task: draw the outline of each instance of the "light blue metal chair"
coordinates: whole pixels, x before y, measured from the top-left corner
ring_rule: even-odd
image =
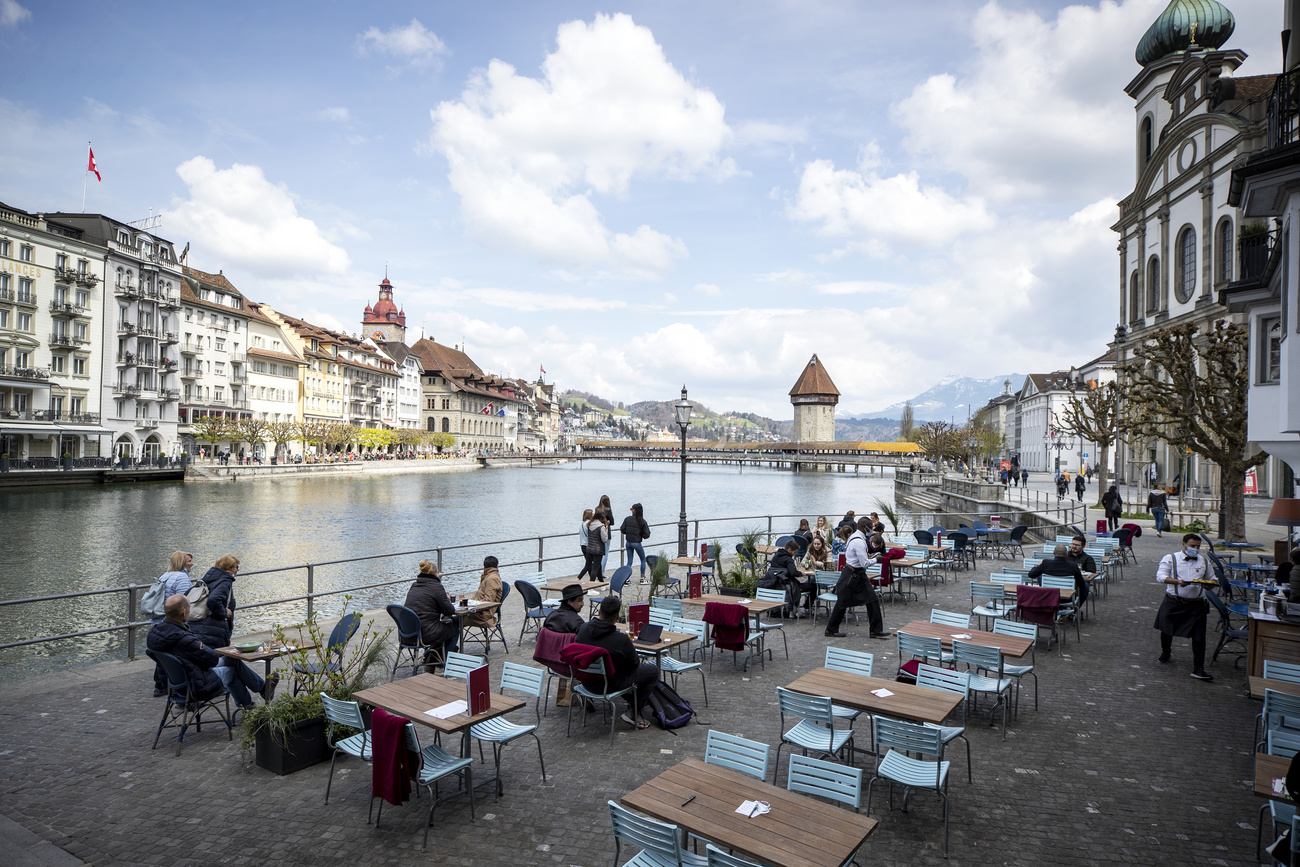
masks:
[[[1257,832],[1257,859],[1261,856],[1262,834],[1265,812],[1269,812],[1274,837],[1277,837],[1277,825],[1289,825],[1296,813],[1295,805],[1284,801],[1270,799],[1260,808]],[[1267,733],[1267,751],[1268,755],[1292,758],[1300,749],[1300,733],[1287,732],[1283,730],[1274,730]]]
[[[834,590],[841,573],[828,570],[817,570],[814,574],[815,591],[813,613],[814,626],[818,615],[824,608],[828,618],[838,598]]]
[[[684,661],[665,654],[659,657],[659,665],[661,672],[669,676],[674,690],[678,690],[678,678],[683,672],[696,671],[700,674],[705,703],[708,707],[707,685],[702,662]],[[693,634],[702,645],[707,642],[708,624],[698,620],[690,620],[671,616],[667,629],[685,634]]]
[[[321,697],[328,725],[327,738],[332,754],[325,799],[327,805],[332,783],[332,777],[337,759],[340,754],[356,757],[367,763],[372,762],[372,747],[370,731],[365,725],[358,702],[337,700],[321,692]],[[334,725],[360,730],[358,733],[334,742]]]
[[[778,748],[773,783],[779,771],[779,762],[781,751],[786,743],[800,748],[806,756],[811,749],[821,756],[839,756],[843,761],[846,747],[851,750],[854,733],[852,729],[838,730],[834,729],[835,718],[830,697],[810,696],[777,687],[777,696],[783,734]],[[800,721],[787,731],[786,718],[787,714]]]
[[[294,678],[292,692],[296,696],[302,686],[315,677],[326,672],[336,672],[340,670],[346,644],[356,632],[361,622],[361,613],[353,612],[340,619],[331,632],[323,660],[319,662],[297,663],[293,665]]]
[[[999,648],[980,645],[953,639],[954,661],[968,666],[970,693],[994,695],[997,700],[990,712],[990,725],[993,725],[993,715],[1000,704],[1002,708],[1002,739],[1006,738],[1007,705],[1011,702],[1009,694],[1017,681],[1004,675],[1002,654]],[[990,672],[986,676],[979,672]]]
[[[635,682],[619,690],[611,690],[609,683],[610,679],[606,672],[604,657],[600,657],[586,669],[580,669],[582,673],[603,678],[603,691],[597,691],[575,678],[573,685],[572,694],[589,700],[593,703],[600,703],[602,707],[602,715],[607,706],[610,713],[610,742],[612,747],[614,739],[615,727],[618,717],[616,700],[630,693],[634,696],[633,706],[637,706],[635,691]],[[582,705],[582,716],[584,728],[586,724],[587,702],[571,700],[566,727],[566,737],[570,734],[572,714],[575,706]]]
[[[423,664],[436,664],[441,665],[444,661],[440,653],[423,642],[418,615],[412,610],[402,605],[390,604],[385,607],[390,616],[395,622],[398,634],[398,648],[390,675],[390,682],[395,679],[397,669],[403,664],[402,659],[404,655],[408,656],[411,667],[411,676],[415,675]]]
[[[616,845],[615,864],[619,863],[622,842],[626,841],[642,850],[625,863],[622,867],[707,867],[707,857],[692,853],[679,844],[681,830],[679,826],[642,817],[611,800],[607,802],[610,809],[612,827]]]
[[[472,757],[458,758],[447,753],[436,744],[421,747],[414,725],[408,723],[405,728],[408,749],[419,754],[421,765],[417,778],[418,785],[424,786],[429,794],[431,803],[424,831],[422,851],[427,849],[428,830],[432,824],[434,812],[438,804],[462,794],[469,794],[471,822],[475,821],[474,789],[472,776]],[[461,787],[458,791],[439,797],[436,786],[440,781],[451,776],[459,777]],[[375,826],[379,827],[384,801],[380,798],[379,810],[375,818]],[[373,810],[374,795],[370,800],[370,806]]]
[[[835,645],[830,645],[825,648],[824,668],[867,677],[872,677],[874,656],[869,653],[849,649]],[[863,711],[855,708],[833,705],[831,710],[837,719],[856,720]]]
[[[859,812],[862,804],[862,789],[863,771],[859,768],[846,766],[792,754],[789,758],[786,789],[790,791],[828,799],[851,807],[855,812]]]
[[[775,622],[764,622],[761,617],[755,616],[754,620],[758,631],[765,634],[774,631],[780,631],[783,639],[786,658],[789,659],[788,640],[783,628],[783,622],[779,620]],[[760,601],[783,602],[787,599],[785,590],[757,588],[755,592],[755,599]],[[769,647],[768,651],[770,659],[772,653]]]
[[[666,630],[671,630],[673,620],[676,618],[673,612],[667,608],[652,605],[649,610],[649,615],[648,622],[652,624],[660,625]]]
[[[707,867],[765,867],[767,866],[743,859],[719,849],[710,844],[706,844]]]
[[[1009,612],[1006,600],[1004,585],[996,582],[970,581],[970,594],[973,616],[980,618],[981,629],[985,619],[995,620],[1005,617]]]
[[[1068,603],[1062,602],[1058,610],[1057,619],[1058,623],[1064,623],[1071,620],[1076,627],[1076,639],[1081,640],[1080,622],[1082,613],[1078,601]],[[1069,576],[1061,576],[1041,575],[1040,580],[1040,586],[1052,588],[1059,590],[1075,590],[1076,586],[1073,578]]]
[[[970,630],[971,615],[944,611],[932,608],[930,616],[930,623],[960,630]],[[952,653],[944,652],[942,658],[943,663],[952,661]]]
[[[934,791],[943,802],[944,842],[944,857],[948,858],[948,799],[947,788],[950,763],[944,760],[942,734],[938,729],[884,717],[875,720],[874,741],[877,756],[875,774],[868,784],[866,799],[867,814],[871,811],[871,798],[875,781],[884,779],[889,785],[889,807],[892,812],[894,783],[904,786],[903,807],[906,811],[909,790],[922,789]],[[937,757],[935,761],[910,758],[912,753]]]
[[[765,781],[770,759],[770,745],[742,738],[711,729],[708,733],[704,760],[706,764],[712,764],[745,773]]]
[[[941,639],[916,635],[900,631],[896,635],[899,663],[898,674],[906,674],[914,679],[918,663],[928,663],[941,664],[944,658]]]
[[[497,799],[503,793],[500,764],[503,749],[513,741],[527,735],[533,736],[537,744],[543,782],[546,778],[542,746],[536,733],[540,723],[540,706],[544,683],[545,671],[509,662],[504,662],[500,679],[500,692],[505,693],[507,689],[528,695],[534,700],[536,723],[531,725],[520,725],[510,722],[503,717],[497,717],[472,725],[469,734],[480,742],[480,760],[482,761],[482,742],[492,743],[495,769],[495,789]]]
[[[665,598],[655,596],[650,601],[652,608],[659,608],[666,609],[674,615],[680,617],[683,613],[683,604],[681,598]]]
[[[486,658],[452,651],[446,653],[446,660],[443,674],[444,678],[452,678],[466,680],[469,671],[486,664]]]
[[[490,627],[484,626],[470,626],[464,625],[464,617],[462,617],[462,631],[460,645],[463,649],[468,642],[480,643],[483,647],[485,655],[490,655],[490,647],[493,639],[499,640],[508,654],[508,646],[502,630],[503,614],[506,601],[510,594],[511,588],[508,583],[502,582],[502,593],[497,612],[496,624]]]
[[[1295,731],[1300,725],[1300,698],[1266,687],[1262,712],[1256,723],[1263,722],[1264,737],[1256,741],[1256,752],[1260,751],[1265,745],[1267,733],[1274,729],[1289,729]]]
[[[924,664],[918,666],[917,685],[926,688],[948,691],[962,696],[962,726],[948,726],[925,723],[925,725],[940,729],[944,745],[959,738],[965,742],[968,761],[968,782],[973,782],[973,769],[970,743],[965,734],[969,701],[969,689],[970,673]]]
[[[1262,677],[1266,679],[1271,679],[1300,684],[1300,665],[1265,659],[1263,663]]]
[[[206,699],[198,699],[194,694],[183,664],[176,656],[160,651],[146,650],[146,655],[163,668],[168,684],[168,695],[152,749],[156,749],[164,728],[175,727],[179,728],[175,755],[180,756],[185,732],[191,724],[201,733],[202,714],[209,710],[215,712],[228,728],[228,739],[233,740],[233,716],[231,712],[229,691],[223,686],[221,692]],[[220,702],[224,700],[224,713]]]
[[[1003,619],[999,619],[994,622],[992,631],[996,634],[1013,636],[1030,639],[1033,643],[1030,648],[1031,663],[1027,665],[1007,663],[1004,658],[1003,669],[1004,674],[1016,680],[1015,712],[1018,716],[1018,704],[1022,678],[1027,675],[1033,676],[1035,691],[1035,710],[1038,710],[1038,683],[1034,668],[1036,664],[1036,641],[1038,628],[1036,624]]]

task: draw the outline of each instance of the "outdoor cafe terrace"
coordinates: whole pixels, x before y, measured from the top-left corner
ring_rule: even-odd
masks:
[[[547,773],[544,781],[530,737],[506,747],[500,764],[504,794],[496,800],[490,783],[476,790],[474,822],[464,795],[438,805],[425,852],[421,851],[428,796],[384,809],[381,825],[367,824],[371,767],[350,756],[338,759],[328,804],[324,803],[329,762],[278,777],[247,762],[220,722],[208,716],[201,733],[189,729],[178,757],[172,728],[152,750],[164,699],[151,697],[153,663],[147,659],[68,668],[56,674],[8,684],[0,715],[0,843],[16,861],[104,865],[315,864],[614,864],[615,843],[607,801],[617,801],[687,759],[702,760],[710,731],[767,743],[774,757],[783,736],[776,691],[823,666],[828,645],[872,653],[875,677],[892,680],[900,664],[896,639],[869,640],[865,618],[845,623],[846,640],[824,637],[825,620],[785,620],[789,659],[779,636],[767,639],[773,658],[741,668],[723,651],[704,667],[709,702],[706,707],[698,675],[682,675],[677,690],[699,710],[696,720],[675,732],[617,724],[613,738],[597,713],[566,736],[566,710],[551,703],[538,731]],[[880,784],[863,812],[879,822],[860,849],[858,863],[1045,864],[1253,864],[1261,799],[1253,793],[1253,726],[1262,704],[1246,696],[1246,670],[1228,650],[1208,667],[1214,682],[1192,681],[1189,641],[1176,639],[1172,665],[1157,664],[1158,635],[1151,626],[1163,589],[1151,582],[1160,556],[1176,549],[1178,538],[1147,533],[1133,543],[1135,556],[1076,631],[1068,625],[1063,649],[1041,643],[1032,657],[1038,681],[1038,707],[1028,678],[1003,740],[1000,713],[990,726],[991,698],[982,697],[968,720],[973,782],[968,782],[963,744],[949,745],[950,860],[944,861],[942,805],[932,792],[914,792],[904,813],[896,796],[892,812]],[[969,584],[1020,560],[982,557],[922,588],[920,600],[884,604],[885,629],[930,619],[931,608],[964,614],[973,608]],[[532,634],[520,641],[521,595],[512,591],[502,611],[508,654],[497,642],[488,658],[494,691],[504,662],[536,667]],[[812,825],[801,830],[808,850],[816,850],[832,832]],[[475,783],[492,777],[491,747],[482,765],[473,749]],[[857,747],[869,747],[872,727],[863,716],[855,724]],[[871,756],[856,755],[865,786],[875,767]],[[531,703],[508,717],[519,725],[534,722]],[[784,789],[791,747],[784,748],[776,783]],[[380,630],[392,624],[382,609],[367,615]],[[460,738],[444,735],[441,746],[456,753]],[[433,743],[433,730],[421,725],[421,743]],[[645,596],[634,578],[625,596]],[[392,601],[402,602],[406,586],[393,587]],[[638,851],[625,842],[619,864]],[[457,786],[451,778],[441,784],[444,797]],[[1217,642],[1211,615],[1209,646]]]

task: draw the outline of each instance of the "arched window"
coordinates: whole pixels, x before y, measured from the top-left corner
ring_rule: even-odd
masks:
[[[1142,314],[1139,275],[1138,271],[1136,270],[1131,273],[1129,289],[1129,318],[1130,322],[1139,320]]]
[[[1180,302],[1185,303],[1192,299],[1196,285],[1196,232],[1191,226],[1186,226],[1179,232],[1177,246],[1178,253],[1177,262],[1176,287],[1176,296]]]
[[[1140,151],[1142,155],[1142,164],[1144,168],[1152,156],[1154,143],[1152,119],[1148,117],[1143,119],[1140,129]]]
[[[1159,308],[1159,288],[1160,266],[1158,257],[1152,256],[1148,263],[1147,286],[1147,312],[1156,312]]]
[[[450,419],[445,416],[442,420],[442,432],[450,432]]]
[[[1219,280],[1230,283],[1233,277],[1233,233],[1232,220],[1226,217],[1219,222],[1218,234]]]
[[[427,429],[431,432],[436,431],[437,420],[431,416],[427,421]]]

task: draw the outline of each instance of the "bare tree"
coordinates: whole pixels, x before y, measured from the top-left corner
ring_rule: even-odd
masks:
[[[273,463],[278,458],[281,450],[290,442],[297,438],[297,424],[290,421],[273,421],[267,423],[266,436],[275,446],[272,457]]]
[[[231,435],[228,420],[221,416],[204,416],[192,419],[190,425],[197,439],[210,443],[209,456],[215,458],[217,442]]]
[[[1100,508],[1100,496],[1109,488],[1108,467],[1110,450],[1117,440],[1119,432],[1121,390],[1117,383],[1110,382],[1071,391],[1062,412],[1057,418],[1059,428],[1066,433],[1097,444],[1099,450],[1098,481],[1096,488]]]
[[[1133,350],[1134,360],[1123,368],[1129,382],[1132,411],[1127,414],[1136,433],[1196,453],[1220,467],[1226,538],[1239,541],[1244,539],[1244,481],[1246,470],[1263,463],[1268,457],[1263,451],[1247,456],[1247,404],[1249,384],[1248,332],[1245,327],[1219,319],[1201,336],[1195,323],[1172,326],[1156,332]]]
[[[235,428],[242,439],[250,445],[250,451],[256,453],[258,444],[263,444],[268,437],[269,422],[251,417],[239,420],[235,424]]]
[[[915,432],[915,441],[932,461],[938,463],[945,457],[956,458],[965,452],[964,439],[949,422],[932,421],[923,423]]]
[[[910,400],[905,403],[902,411],[902,415],[900,423],[900,439],[905,441],[911,439],[914,426],[914,409]]]

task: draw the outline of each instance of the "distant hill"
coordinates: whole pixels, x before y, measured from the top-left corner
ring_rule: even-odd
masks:
[[[835,437],[837,441],[893,442],[899,437],[900,420],[896,418],[884,418],[837,416],[835,420]]]
[[[715,412],[697,401],[694,405],[690,435],[714,439],[723,439],[733,436],[740,441],[776,439],[787,439],[793,435],[792,422],[781,422],[754,413],[738,412]],[[616,417],[632,414],[634,418],[658,428],[676,429],[673,401],[643,401],[627,405],[584,392],[570,389],[559,396],[561,401],[579,410],[593,408]]]
[[[961,423],[990,400],[1003,392],[1007,380],[1013,392],[1021,387],[1025,375],[1013,373],[984,379],[977,379],[954,375],[943,378],[937,385],[911,399],[915,421],[945,421],[954,420]],[[905,402],[893,404],[875,412],[856,418],[885,416],[900,418]]]

